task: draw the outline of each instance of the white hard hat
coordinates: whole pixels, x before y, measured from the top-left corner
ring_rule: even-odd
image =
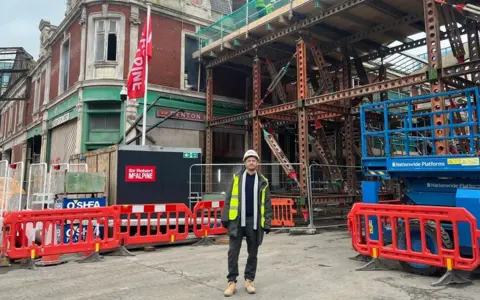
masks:
[[[258,155],[257,152],[251,149],[247,151],[246,151],[244,155],[243,160],[244,162],[247,158],[251,157],[255,157],[257,160],[261,160],[260,159]]]

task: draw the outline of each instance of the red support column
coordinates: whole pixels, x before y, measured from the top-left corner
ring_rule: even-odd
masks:
[[[429,76],[431,87],[431,93],[439,93],[443,91],[443,84],[438,77],[438,72],[442,67],[442,61],[441,48],[439,34],[439,22],[436,2],[433,0],[424,0],[424,14],[427,44],[427,51],[429,70]],[[435,97],[431,99],[431,106],[432,112],[445,110],[445,102],[443,97]],[[445,140],[440,140],[435,142],[436,154],[440,155],[449,154],[448,142]],[[446,125],[446,119],[444,114],[433,115],[433,122],[432,126],[439,126]],[[435,129],[435,136],[436,138],[448,136],[447,129]]]
[[[261,127],[260,118],[256,116],[256,110],[259,108],[262,97],[261,94],[261,62],[258,57],[255,57],[253,65],[253,106],[252,110],[254,111],[254,115],[252,127],[253,143],[253,148],[258,154],[261,160],[262,158],[261,152],[262,144],[262,131]]]
[[[307,186],[309,162],[308,141],[308,112],[304,100],[306,99],[308,91],[307,80],[307,72],[306,59],[307,55],[305,42],[301,38],[297,43],[297,96],[298,118],[298,142],[299,150],[298,154],[300,166],[299,174],[300,194],[301,192],[300,205],[305,205],[305,197],[307,197]]]
[[[351,195],[355,195],[356,183],[356,167],[354,147],[354,124],[352,115],[348,115],[345,117],[344,130],[344,146],[346,151],[347,181],[347,192],[351,194]],[[344,48],[343,67],[343,90],[347,89],[352,88],[352,79],[350,58],[347,47]],[[352,107],[352,100],[350,99],[345,101],[345,105],[350,108]]]
[[[213,132],[211,127],[208,122],[213,120],[213,71],[210,67],[208,70],[207,68],[206,99],[206,120],[207,124],[205,137],[206,137],[206,160],[205,189],[205,193],[212,193],[212,178],[213,148]]]

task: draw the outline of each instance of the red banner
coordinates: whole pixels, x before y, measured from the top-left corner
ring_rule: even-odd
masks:
[[[143,98],[145,95],[145,79],[146,75],[145,71],[147,58],[149,62],[152,57],[152,31],[151,18],[147,17],[142,33],[142,34],[137,50],[135,59],[133,63],[132,69],[130,71],[127,83],[128,97],[130,99],[134,99]],[[147,32],[147,23],[149,24],[148,29],[148,35]]]
[[[155,182],[156,180],[156,166],[126,166],[125,181],[128,182]]]

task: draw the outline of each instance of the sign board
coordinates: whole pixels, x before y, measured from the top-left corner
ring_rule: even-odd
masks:
[[[204,113],[194,112],[177,112],[170,118],[174,119],[178,119],[191,121],[204,122],[205,120],[205,115]],[[167,109],[157,109],[157,117],[160,117],[164,118],[175,112],[175,110]]]
[[[453,171],[457,170],[466,171],[480,171],[480,161],[478,157],[474,157],[470,158],[467,157],[463,158],[428,158],[420,159],[422,158],[408,159],[387,159],[387,170],[391,172],[392,171],[406,171],[410,172],[427,171]]]
[[[51,121],[51,126],[52,128],[64,123],[68,121],[70,117],[70,113],[67,113]]]
[[[72,239],[72,243],[79,243],[80,228],[80,224],[73,224],[73,231],[70,224],[63,225],[64,230],[63,239],[63,243],[70,243],[70,239]],[[104,227],[96,224],[91,225],[93,232],[93,238],[98,238],[102,239],[104,234]],[[81,228],[82,241],[85,242],[86,238],[88,225],[82,225]],[[57,225],[56,232],[57,240],[60,240],[61,232],[61,227]]]
[[[198,153],[194,152],[184,152],[183,154],[183,158],[191,158],[195,159],[198,158]]]
[[[127,165],[126,168],[125,178],[125,182],[155,182],[156,180],[156,166],[135,166]]]
[[[106,197],[101,197],[103,198],[80,198],[76,199],[68,198],[64,198],[62,208],[65,209],[86,208],[101,207],[105,207],[106,205]]]

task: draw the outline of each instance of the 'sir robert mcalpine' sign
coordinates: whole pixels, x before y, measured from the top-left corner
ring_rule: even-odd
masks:
[[[126,166],[126,176],[125,181],[128,182],[155,182],[156,180],[156,166]]]

